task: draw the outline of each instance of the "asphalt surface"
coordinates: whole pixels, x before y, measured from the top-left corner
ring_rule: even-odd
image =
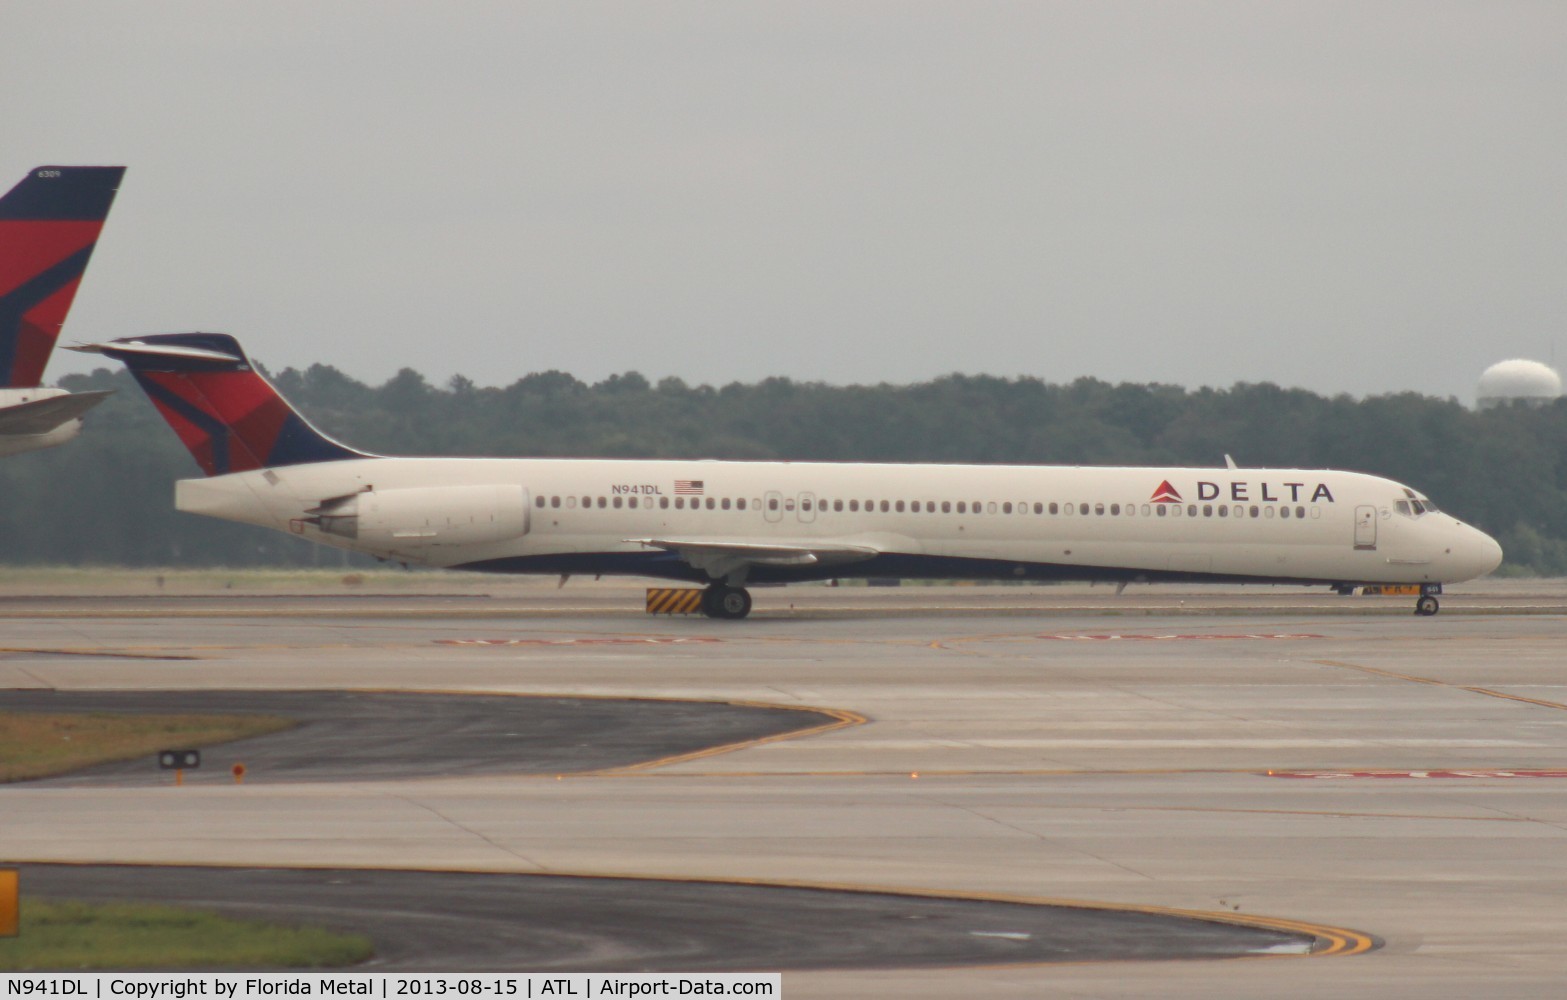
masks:
[[[1249,1000],[1258,996],[1521,1000],[1558,995],[1567,979],[1567,871],[1561,862],[1567,819],[1567,581],[1491,581],[1444,595],[1442,615],[1417,619],[1406,599],[1301,595],[1279,588],[1197,595],[1177,588],[945,588],[757,590],[758,615],[743,623],[642,616],[639,588],[517,588],[455,605],[431,599],[122,601],[1,608],[0,689],[111,690],[227,689],[518,692],[575,698],[672,698],[831,707],[872,721],[649,768],[558,780],[469,773],[422,781],[228,782],[218,758],[192,788],[0,785],[0,859],[15,862],[314,869],[401,869],[856,887],[883,894],[1094,900],[1126,905],[1126,915],[1167,907],[1333,940],[1310,959],[918,965],[942,941],[902,944],[894,966],[840,965],[844,933],[812,939],[814,910],[769,915],[773,896],[730,895],[718,928],[761,921],[798,956],[786,978],[790,997],[946,1000],[958,996]],[[605,916],[591,924],[623,952],[693,922],[650,904],[619,926]],[[415,899],[419,935],[444,933],[444,902]],[[860,916],[854,929],[937,923]],[[515,961],[508,945],[493,943],[489,969]],[[176,896],[160,880],[143,888],[150,900]],[[618,898],[639,899],[646,883],[633,880]],[[554,933],[553,907],[535,932]],[[740,947],[718,935],[716,955]]]
[[[376,946],[373,971],[771,971],[939,967],[1028,963],[1189,959],[1306,952],[1319,943],[1313,936],[1161,914],[774,886],[637,879],[408,871],[25,865],[20,875],[24,896],[101,900],[145,900],[369,934]]]
[[[248,782],[329,782],[506,774],[556,774],[605,770],[817,726],[835,720],[822,713],[696,701],[492,696],[336,691],[86,691],[0,690],[0,711],[67,713],[252,714],[286,717],[300,724],[291,730],[204,749],[203,769],[185,773],[185,782],[232,782],[229,767],[243,761]],[[24,783],[37,786],[142,786],[169,782],[150,757],[97,766],[70,775]]]

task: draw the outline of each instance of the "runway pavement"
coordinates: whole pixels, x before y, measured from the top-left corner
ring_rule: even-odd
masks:
[[[206,767],[183,775],[184,782],[230,782],[230,763],[244,763],[246,782],[333,782],[491,774],[544,775],[593,772],[666,761],[698,753],[857,722],[858,718],[797,709],[696,701],[508,697],[368,691],[81,691],[33,690],[0,692],[0,708],[9,711],[60,713],[170,714],[260,714],[293,720],[296,728],[206,749]],[[151,757],[99,765],[30,785],[148,787],[169,782]]]
[[[1562,593],[1537,585],[1448,595],[1441,616],[1415,619],[1400,599],[1307,599],[1293,607],[1289,593],[1139,596],[1135,608],[1107,605],[1108,594],[997,587],[993,614],[975,592],[943,611],[939,592],[919,593],[909,614],[878,594],[876,613],[852,613],[864,591],[759,591],[761,617],[745,623],[649,619],[598,591],[587,605],[519,612],[527,595],[463,602],[362,598],[258,616],[244,597],[182,613],[170,602],[138,601],[123,610],[4,605],[0,688],[410,690],[716,699],[834,709],[867,717],[867,724],[604,776],[528,778],[507,775],[152,789],[0,788],[0,858],[39,861],[365,866],[739,880],[1088,901],[1266,917],[1378,936],[1384,948],[1333,957],[787,973],[788,996],[1523,997],[1554,995],[1567,977],[1567,677]]]
[[[283,922],[303,922],[370,935],[376,946],[375,971],[646,971],[723,972],[758,970],[914,968],[1044,962],[1192,960],[1290,954],[1335,947],[1336,942],[1300,931],[1211,922],[1170,914],[738,883],[384,870],[31,865],[19,875],[29,891],[66,899],[158,901]]]

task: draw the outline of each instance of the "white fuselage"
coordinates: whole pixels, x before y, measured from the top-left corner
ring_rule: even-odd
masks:
[[[56,388],[32,387],[27,388],[0,388],[0,457],[27,452],[60,445],[76,437],[83,426],[83,421],[78,417],[69,419],[46,430],[28,433],[8,433],[5,420],[6,412],[25,404],[70,395],[66,390]]]
[[[280,467],[177,483],[178,509],[291,531],[309,539],[403,562],[506,572],[635,574],[702,581],[708,576],[674,552],[650,547],[646,539],[675,539],[670,548],[751,545],[850,547],[875,554],[840,565],[829,560],[749,566],[751,582],[862,576],[1441,584],[1485,575],[1500,563],[1500,548],[1489,536],[1445,514],[1424,510],[1415,493],[1390,480],[1353,472],[1300,470],[531,459],[371,458]]]

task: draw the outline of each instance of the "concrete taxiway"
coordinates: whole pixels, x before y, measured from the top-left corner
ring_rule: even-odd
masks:
[[[869,720],[827,732],[591,777],[478,776],[172,788],[0,788],[0,856],[8,860],[414,868],[737,880],[1050,899],[1262,916],[1379,936],[1383,948],[1332,957],[788,972],[789,996],[1543,996],[1567,980],[1567,710],[1567,636],[1559,591],[1476,590],[1446,598],[1441,616],[1417,620],[1399,599],[1257,597],[1153,592],[1117,608],[1100,594],[1019,588],[964,589],[944,611],[940,594],[921,588],[910,616],[881,594],[875,613],[853,614],[865,591],[758,591],[759,617],[744,623],[646,619],[626,603],[516,611],[528,598],[356,598],[255,615],[245,597],[195,601],[0,604],[5,634],[0,689],[424,690],[725,700],[833,709]]]

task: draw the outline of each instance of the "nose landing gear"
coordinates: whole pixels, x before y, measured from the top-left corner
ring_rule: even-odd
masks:
[[[701,600],[701,609],[705,615],[711,618],[737,620],[747,618],[752,606],[752,601],[749,594],[744,588],[728,586],[724,584],[713,584],[704,591]]]
[[[1431,616],[1437,614],[1439,610],[1439,600],[1434,596],[1426,594],[1419,597],[1415,607],[1415,614],[1418,616]]]

